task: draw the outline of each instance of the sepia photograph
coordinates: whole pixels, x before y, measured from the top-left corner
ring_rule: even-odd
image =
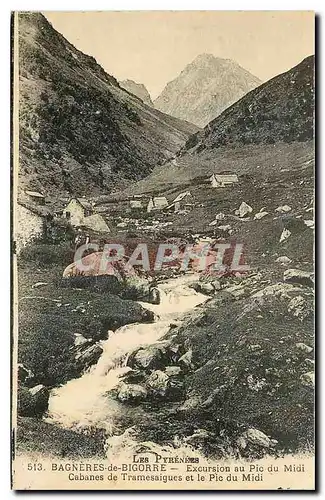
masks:
[[[314,230],[315,176],[315,13],[311,11],[162,11],[15,11],[11,17],[12,105],[12,488],[16,490],[315,490]]]

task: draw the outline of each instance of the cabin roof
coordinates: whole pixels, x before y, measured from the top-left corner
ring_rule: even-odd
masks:
[[[91,203],[87,200],[84,198],[73,197],[68,201],[68,205],[72,200],[76,200],[83,208],[87,209],[91,209],[93,208]]]
[[[40,193],[35,191],[25,190],[25,194],[32,197],[42,198],[46,198],[45,197],[44,195]]]
[[[186,191],[181,193],[175,198],[171,204],[171,205],[184,199],[184,198],[188,196],[192,196],[190,192],[191,191]]]
[[[235,174],[223,174],[215,173],[211,176],[210,180],[213,176],[217,181],[226,182],[224,181],[233,182],[238,182],[238,176]]]

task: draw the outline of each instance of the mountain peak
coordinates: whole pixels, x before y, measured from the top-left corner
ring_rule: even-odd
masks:
[[[162,111],[194,123],[200,127],[204,126],[219,115],[228,107],[254,88],[261,84],[260,80],[243,68],[233,60],[220,58],[210,54],[203,53],[198,55],[193,61],[186,66],[179,76],[167,84],[160,96],[155,101],[155,106]]]
[[[127,80],[120,81],[120,84],[124,89],[138,97],[146,104],[152,107],[154,106],[149,93],[147,89],[144,84],[136,82],[130,79],[125,79]]]

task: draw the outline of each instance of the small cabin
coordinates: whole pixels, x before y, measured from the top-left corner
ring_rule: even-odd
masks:
[[[148,203],[147,208],[147,212],[162,210],[167,207],[169,206],[168,201],[166,197],[162,196],[160,197],[151,197]]]
[[[84,218],[89,216],[93,214],[93,208],[91,204],[86,200],[82,198],[71,198],[66,206],[63,211],[63,216],[74,226],[80,226],[82,223]]]
[[[41,205],[41,206],[45,205],[45,196],[42,194],[38,192],[34,191],[25,190],[25,194],[29,199],[30,201],[37,205]]]
[[[141,210],[143,207],[143,203],[141,199],[131,199],[129,203],[129,208],[130,206],[131,210]]]
[[[210,183],[211,183],[211,187],[216,188],[221,188],[225,187],[230,186],[238,182],[238,176],[235,174],[218,174],[214,173],[209,179]]]
[[[181,193],[172,201],[172,203],[166,208],[169,209],[173,209],[176,214],[177,212],[190,210],[193,204],[193,197],[190,191],[186,191]]]

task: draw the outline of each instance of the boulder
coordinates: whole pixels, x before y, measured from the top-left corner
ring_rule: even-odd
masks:
[[[302,343],[298,342],[300,343],[296,343],[296,348],[300,350],[302,352],[308,354],[313,351],[313,348],[305,344],[306,343]]]
[[[103,350],[102,346],[98,343],[90,345],[84,343],[77,347],[75,356],[75,360],[78,367],[84,370],[88,368],[97,362],[102,354]]]
[[[191,348],[186,352],[186,353],[179,358],[178,363],[181,367],[183,369],[186,371],[193,369],[192,359],[193,357],[193,352]]]
[[[213,295],[215,291],[214,286],[213,287],[212,283],[202,282],[198,282],[200,283],[195,284],[195,288],[194,288],[196,291],[205,295]]]
[[[138,384],[128,384],[122,383],[119,388],[117,396],[118,400],[124,403],[128,403],[135,404],[146,399],[148,394],[146,389],[142,386]]]
[[[280,238],[279,242],[281,243],[290,237],[291,233],[291,231],[289,231],[289,230],[285,228],[282,232]]]
[[[169,376],[164,372],[160,370],[154,370],[146,380],[146,384],[151,394],[156,397],[159,396],[161,397],[166,396],[169,386]]]
[[[164,349],[160,346],[150,346],[145,348],[141,348],[131,355],[130,356],[128,362],[128,366],[135,368],[146,370],[156,370],[163,369],[166,364],[168,364],[168,359]]]
[[[22,416],[31,417],[40,417],[46,412],[48,408],[49,394],[49,389],[41,384],[29,389],[25,387],[20,387],[18,390],[18,414]]]
[[[311,272],[305,271],[297,269],[287,269],[284,273],[284,274],[283,278],[285,282],[290,283],[294,283],[299,284],[310,287],[314,288],[314,284],[313,273]]]
[[[287,265],[291,263],[292,262],[291,259],[286,256],[282,256],[278,257],[275,261],[276,263],[280,263],[282,265]]]
[[[91,342],[91,339],[87,339],[82,335],[78,333],[75,333],[74,336],[75,337],[74,342],[74,346],[77,347],[81,346],[90,342]]]
[[[297,317],[301,322],[311,314],[313,309],[311,305],[303,296],[299,295],[300,296],[293,297],[290,301],[288,305],[288,312],[290,312],[293,316]]]
[[[192,435],[184,438],[185,443],[186,443],[196,448],[201,447],[210,442],[216,436],[210,431],[205,430],[207,429],[196,429]]]
[[[227,224],[229,225],[222,225],[218,226],[218,229],[222,231],[228,232],[231,231],[231,225]]]
[[[301,375],[300,380],[302,385],[306,387],[314,388],[315,382],[315,377],[314,372],[308,372]]]
[[[287,213],[291,211],[291,207],[287,205],[282,205],[284,206],[280,206],[274,211],[281,213]]]
[[[315,225],[314,224],[314,220],[305,220],[303,221],[306,226],[312,229],[314,229]]]
[[[28,381],[32,379],[33,379],[34,375],[32,371],[25,367],[23,364],[19,363],[17,367],[18,369],[18,380],[21,384],[22,383],[28,384]]]
[[[244,443],[262,447],[267,448],[274,446],[278,442],[275,440],[271,439],[265,434],[261,431],[257,429],[253,428],[250,428],[244,432],[240,435],[238,439],[241,439],[241,445],[244,449],[245,448]]]
[[[215,290],[216,291],[222,290],[221,289],[222,287],[220,281],[218,280],[213,280],[211,283],[212,285]]]
[[[266,216],[267,214],[268,216],[268,212],[260,212],[256,214],[255,213],[254,220],[259,220]]]
[[[181,368],[178,366],[167,366],[165,369],[166,374],[170,377],[172,377],[180,375],[181,371]]]
[[[236,210],[235,214],[242,218],[242,217],[246,217],[245,216],[253,211],[252,207],[245,202],[242,202],[238,210]]]

